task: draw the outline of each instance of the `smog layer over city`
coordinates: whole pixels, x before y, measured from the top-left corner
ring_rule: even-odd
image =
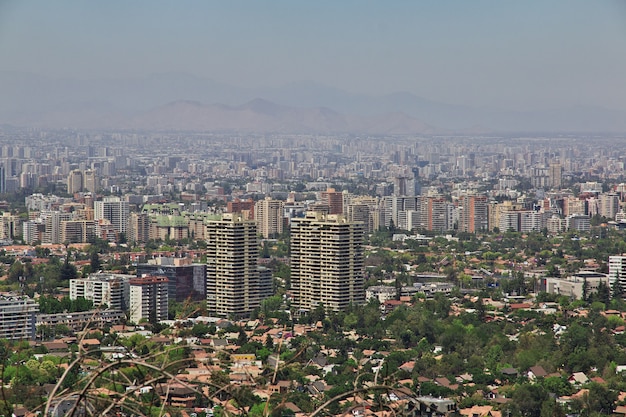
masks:
[[[0,416],[159,416],[196,417],[219,416],[493,416],[622,416],[626,414],[626,3],[620,0],[529,2],[473,1],[215,1],[57,2],[0,0]]]

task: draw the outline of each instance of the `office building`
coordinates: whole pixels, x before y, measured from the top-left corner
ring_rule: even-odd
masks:
[[[194,264],[190,258],[182,258],[160,257],[155,259],[150,260],[146,263],[137,265],[137,276],[147,275],[153,275],[164,276],[168,278],[168,298],[173,301],[182,302],[188,299],[195,301],[199,301],[206,298],[206,266],[203,264]]]
[[[263,200],[258,201],[255,205],[254,213],[257,224],[259,234],[266,238],[275,237],[283,233],[283,219],[284,203],[279,200],[274,200],[268,197]]]
[[[363,223],[350,223],[342,215],[326,215],[316,212],[307,212],[305,217],[292,219],[291,234],[291,276],[293,305],[299,313],[305,313],[316,308],[321,303],[326,309],[335,311],[344,310],[351,304],[359,304],[364,301],[363,254]]]
[[[161,320],[166,320],[168,316],[168,279],[163,276],[153,276],[147,275],[140,277],[136,277],[129,280],[129,287],[130,301],[129,305],[130,315],[130,321],[134,323],[138,323],[143,320],[151,322],[157,322]]]
[[[129,308],[130,286],[129,282],[134,276],[128,275],[105,273],[92,273],[86,278],[70,279],[70,299],[74,300],[80,297],[84,298],[93,302],[94,307],[99,307],[106,305],[109,309],[120,310],[126,310]]]
[[[600,273],[588,271],[581,271],[573,275],[565,278],[551,277],[541,278],[540,285],[540,290],[552,294],[556,294],[574,299],[582,299],[586,296],[597,293],[600,285],[609,286],[610,284],[608,275]]]
[[[205,233],[207,244],[207,306],[209,313],[222,317],[229,317],[233,318],[248,317],[252,311],[260,305],[258,258],[258,242],[256,222],[252,220],[246,220],[238,213],[225,213],[221,220],[211,220],[207,222]]]
[[[0,296],[0,339],[17,340],[34,339],[36,332],[36,315],[39,310],[39,305],[33,300],[25,296]]]

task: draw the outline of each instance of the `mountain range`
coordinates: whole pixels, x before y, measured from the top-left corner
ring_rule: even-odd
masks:
[[[143,78],[78,80],[74,79],[55,79],[29,73],[0,71],[0,124],[55,128],[64,127],[110,129],[132,129],[306,133],[422,134],[436,134],[510,132],[626,132],[626,112],[591,106],[578,106],[548,110],[510,111],[472,107],[437,102],[403,92],[377,96],[351,93],[312,82],[292,83],[273,88],[255,89],[238,87],[183,73],[154,74]]]

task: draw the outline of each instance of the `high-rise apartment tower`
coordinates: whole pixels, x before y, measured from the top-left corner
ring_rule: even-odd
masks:
[[[258,242],[256,222],[252,220],[246,220],[238,213],[225,213],[221,220],[212,220],[207,222],[205,236],[207,243],[207,307],[210,313],[222,317],[248,317],[253,310],[260,305],[258,258]]]
[[[291,276],[293,304],[300,314],[316,308],[321,302],[327,310],[337,311],[346,309],[350,304],[359,304],[364,301],[363,278],[364,257],[363,252],[363,223],[349,222],[341,215],[328,215],[309,211],[304,218],[293,218],[291,225]]]

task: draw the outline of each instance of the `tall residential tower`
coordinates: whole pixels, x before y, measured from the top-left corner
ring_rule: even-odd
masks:
[[[221,220],[212,220],[207,222],[205,236],[207,243],[207,307],[210,313],[222,317],[230,317],[235,318],[248,317],[252,311],[260,305],[260,277],[257,265],[258,255],[258,242],[256,222],[252,220],[245,220],[240,213],[225,213]]]
[[[346,309],[350,304],[359,304],[364,301],[363,276],[364,259],[363,252],[363,223],[349,222],[341,215],[328,215],[309,211],[304,218],[293,218],[291,226],[291,277],[293,300],[293,305],[299,313],[305,313],[314,309],[321,303],[328,310],[338,311]]]

